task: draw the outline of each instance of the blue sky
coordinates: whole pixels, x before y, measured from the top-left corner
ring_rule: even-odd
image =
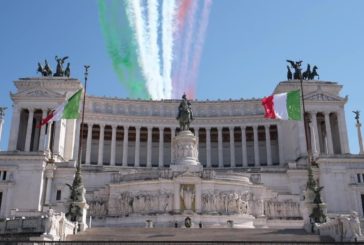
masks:
[[[362,96],[364,87],[362,78],[364,50],[364,1],[358,0],[309,0],[303,1],[281,0],[213,0],[197,85],[197,98],[202,100],[207,99],[232,99],[260,97],[271,94],[277,83],[286,77],[286,59],[301,60],[319,66],[320,79],[338,82],[344,86],[341,95],[349,95],[349,100],[346,106],[346,116],[351,152],[358,153],[357,135],[352,110],[364,110],[364,101]],[[36,76],[37,62],[47,58],[54,67],[54,56],[70,56],[71,68],[73,77],[83,80],[83,64],[91,64],[89,79],[88,95],[127,97],[127,92],[119,83],[106,49],[99,23],[97,1],[93,0],[66,0],[60,1],[38,0],[28,1],[13,0],[0,2],[0,106],[12,107],[8,91],[16,91],[12,81],[18,78]],[[11,109],[7,111],[4,131],[0,144],[1,149],[7,148],[11,114]]]

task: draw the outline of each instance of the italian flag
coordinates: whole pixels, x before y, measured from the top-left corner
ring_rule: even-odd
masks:
[[[82,93],[82,89],[79,89],[76,93],[72,95],[69,99],[50,112],[46,117],[42,119],[40,124],[39,127],[40,127],[53,121],[58,121],[61,119],[77,119],[79,116],[79,110],[80,100]]]
[[[275,119],[288,120],[301,120],[301,105],[300,90],[293,91],[277,94],[266,97],[262,99],[262,104],[265,110],[265,118]]]

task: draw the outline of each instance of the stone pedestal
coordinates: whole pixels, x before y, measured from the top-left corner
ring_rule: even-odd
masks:
[[[178,135],[172,139],[173,160],[171,167],[172,171],[183,172],[189,171],[190,172],[198,172],[202,171],[202,166],[198,160],[198,140],[190,130],[186,130],[178,133]]]

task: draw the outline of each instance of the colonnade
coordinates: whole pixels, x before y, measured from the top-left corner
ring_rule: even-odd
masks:
[[[336,154],[349,153],[347,138],[346,133],[346,126],[344,116],[341,111],[333,112],[325,112],[311,111],[306,113],[306,119],[310,122],[307,124],[308,128],[307,129],[309,137],[309,147],[311,147],[311,150],[314,155],[327,154],[327,155]]]
[[[124,125],[109,125],[101,123],[89,123],[84,125],[83,144],[85,150],[82,157],[82,162],[86,165],[113,165],[140,167],[159,167],[168,166],[172,160],[171,140],[179,129],[172,127],[132,126]],[[228,127],[195,127],[191,129],[199,139],[199,158],[201,163],[207,167],[235,167],[266,166],[279,165],[284,163],[282,148],[279,144],[283,142],[279,137],[279,126],[273,124],[257,125],[230,126]],[[74,153],[79,151],[80,134],[76,134]],[[78,133],[81,127],[79,122],[76,129]],[[145,155],[146,159],[140,160]]]
[[[147,125],[141,126],[118,125],[103,123],[90,122],[85,124],[83,161],[86,165],[93,164],[99,165],[144,166],[148,167],[157,166],[161,167],[169,165],[172,160],[171,140],[179,129],[169,126],[153,127]],[[237,167],[281,165],[285,162],[282,144],[281,124],[279,123],[265,122],[250,125],[214,126],[196,127],[192,128],[199,140],[199,160],[207,167]],[[327,112],[313,111],[307,112],[306,117],[310,119],[308,131],[311,150],[315,154],[340,154],[349,152],[346,131],[345,118],[342,111]],[[46,117],[48,110],[34,108],[20,109],[14,108],[11,131],[9,139],[9,150],[30,151],[39,151],[46,150],[49,145],[50,138],[46,139],[46,126],[38,128],[41,119]],[[56,122],[54,129],[54,145],[58,146],[60,139],[60,123]],[[76,133],[73,159],[76,159],[75,154],[78,150],[80,139],[80,134]],[[80,132],[80,124],[78,119],[75,132]]]

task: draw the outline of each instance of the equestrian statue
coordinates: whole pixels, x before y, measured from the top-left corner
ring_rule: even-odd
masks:
[[[178,108],[178,115],[176,119],[179,121],[180,129],[182,131],[189,130],[190,124],[192,121],[193,120],[194,120],[192,111],[191,104],[187,99],[185,94],[183,94],[182,99]]]

